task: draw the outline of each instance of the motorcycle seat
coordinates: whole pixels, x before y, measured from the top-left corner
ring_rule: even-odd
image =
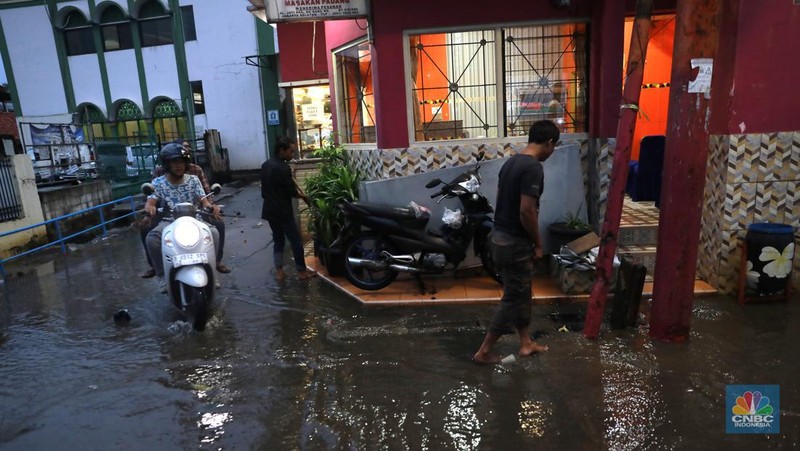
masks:
[[[356,201],[349,204],[353,209],[363,214],[371,216],[375,216],[402,221],[415,220],[413,221],[426,222],[430,217],[430,213],[424,210],[420,211],[419,218],[415,209],[408,207],[391,206],[380,204]]]

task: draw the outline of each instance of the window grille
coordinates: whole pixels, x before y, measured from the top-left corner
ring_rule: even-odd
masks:
[[[131,120],[136,120],[142,117],[141,111],[137,105],[131,101],[126,100],[121,103],[117,108],[116,119],[119,122]]]
[[[537,120],[551,119],[565,132],[584,132],[587,124],[587,25],[582,23],[561,24],[502,27],[472,31],[410,35],[409,44],[412,116],[416,141],[527,135],[530,125]]]
[[[371,52],[369,43],[365,41],[352,46],[338,52],[334,55],[336,68],[336,83],[339,102],[339,119],[340,137],[344,142],[355,143],[363,143],[376,142],[376,135],[374,113],[374,101],[372,77]]]
[[[0,157],[0,222],[4,222],[18,219],[22,217],[23,210],[17,186],[15,182],[14,167],[11,159],[6,157]]]
[[[173,100],[169,99],[159,100],[153,108],[153,118],[178,117],[183,114],[177,104]]]

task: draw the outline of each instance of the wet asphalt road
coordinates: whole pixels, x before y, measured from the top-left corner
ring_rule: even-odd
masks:
[[[684,344],[651,343],[643,326],[638,330],[606,332],[598,342],[588,342],[578,333],[557,331],[563,324],[548,319],[548,312],[581,312],[582,305],[543,306],[534,308],[534,328],[551,352],[498,367],[475,367],[468,358],[480,344],[492,307],[366,309],[320,280],[275,282],[269,273],[272,266],[269,228],[258,219],[260,204],[258,185],[250,185],[224,201],[229,218],[226,261],[235,271],[222,277],[215,316],[205,332],[187,334],[168,330],[180,318],[160,293],[155,282],[137,277],[144,268],[144,255],[136,233],[116,229],[108,239],[77,247],[68,257],[49,253],[23,259],[7,268],[14,276],[2,286],[0,305],[0,449],[145,449],[589,449],[794,449],[800,441],[799,361],[800,309],[797,302],[738,307],[729,297],[696,301],[691,340]],[[781,433],[777,435],[726,435],[725,384],[780,384]],[[125,306],[133,319],[127,327],[115,326],[111,315]],[[510,337],[499,342],[498,352],[515,353],[517,343]]]

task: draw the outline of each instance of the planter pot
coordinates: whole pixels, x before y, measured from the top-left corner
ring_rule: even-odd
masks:
[[[794,230],[791,225],[770,223],[757,223],[750,225],[746,236],[747,250],[747,270],[748,288],[755,288],[760,295],[767,295],[780,293],[784,291],[787,285],[787,281],[792,271],[794,252]]]
[[[312,240],[313,246],[313,253],[314,257],[317,257],[322,261],[320,249],[321,245],[319,240],[315,236]]]
[[[575,228],[567,225],[567,223],[559,222],[549,224],[548,229],[550,233],[550,252],[554,254],[558,254],[562,245],[566,245],[566,244],[591,232],[590,228]]]
[[[336,248],[320,247],[321,259],[326,268],[328,275],[334,277],[345,277],[344,251],[340,248]]]

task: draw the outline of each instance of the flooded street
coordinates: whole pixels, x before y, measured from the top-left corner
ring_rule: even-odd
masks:
[[[550,352],[497,367],[476,366],[468,359],[480,344],[493,307],[364,308],[320,279],[276,281],[270,276],[272,247],[267,223],[259,225],[260,197],[256,184],[225,200],[229,219],[225,261],[234,271],[221,277],[216,310],[206,332],[187,334],[168,330],[179,318],[153,281],[138,278],[146,263],[137,232],[124,229],[101,241],[81,247],[66,257],[57,254],[37,255],[6,267],[13,276],[2,288],[0,317],[0,449],[50,449],[532,449],[796,449],[800,444],[800,356],[800,309],[797,302],[736,306],[732,297],[696,300],[690,341],[681,345],[650,341],[645,326],[633,331],[605,332],[597,342],[586,341],[580,333],[558,331],[565,324],[551,320],[548,314],[583,312],[583,304],[535,306],[533,329]],[[780,435],[725,434],[725,386],[729,384],[780,384]],[[133,318],[129,326],[115,326],[112,315],[125,307]],[[517,351],[515,338],[502,338],[497,350],[505,355]]]

